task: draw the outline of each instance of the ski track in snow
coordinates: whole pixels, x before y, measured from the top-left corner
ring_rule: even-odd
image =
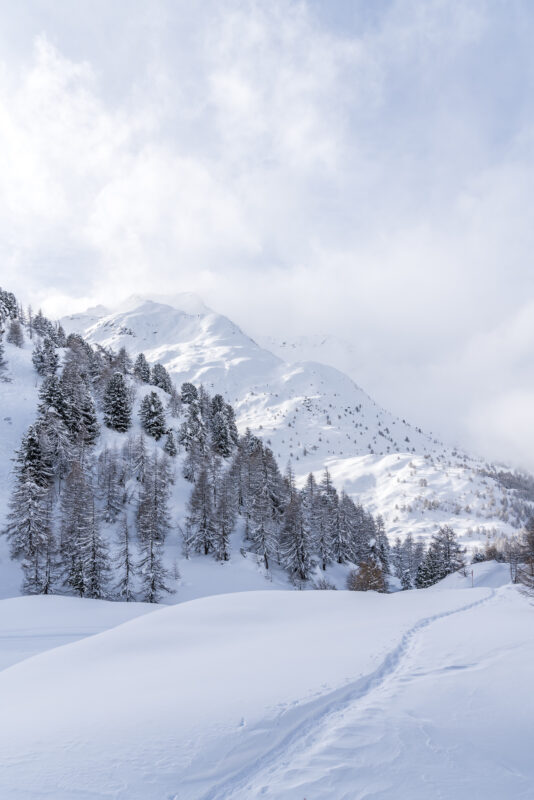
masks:
[[[419,634],[435,622],[447,617],[467,612],[492,600],[498,592],[490,588],[487,596],[457,609],[442,612],[420,620],[402,636],[401,641],[386,657],[378,668],[370,674],[311,703],[283,713],[266,730],[264,723],[253,730],[248,730],[248,742],[260,734],[266,739],[275,741],[268,751],[258,758],[256,748],[252,753],[247,765],[226,777],[206,793],[201,796],[201,800],[229,800],[233,798],[251,798],[255,792],[252,782],[264,785],[259,794],[265,794],[270,781],[269,775],[280,770],[287,772],[293,769],[293,760],[313,748],[322,737],[354,706],[370,700],[373,693],[383,690],[388,683],[398,680],[402,675],[405,658],[412,650]],[[238,746],[235,759],[242,759],[242,748]],[[222,761],[223,765],[233,758],[230,752]],[[177,794],[169,800],[179,800],[182,794]],[[217,775],[214,769],[212,781],[217,781]]]

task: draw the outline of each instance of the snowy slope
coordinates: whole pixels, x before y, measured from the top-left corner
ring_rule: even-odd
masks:
[[[534,771],[530,750],[534,712],[530,671],[534,650],[531,605],[513,587],[428,590],[385,595],[339,592],[258,592],[207,598],[156,611],[108,631],[38,655],[0,672],[0,703],[5,724],[0,727],[0,796],[7,798],[87,798],[203,800],[262,797],[289,800],[366,797],[462,800],[530,797]]]
[[[175,460],[174,482],[171,488],[171,532],[165,546],[165,564],[170,574],[168,583],[174,593],[165,596],[164,602],[175,603],[205,596],[234,592],[290,588],[287,572],[275,566],[266,574],[261,560],[250,553],[243,554],[242,530],[238,529],[231,537],[231,550],[229,562],[220,562],[201,556],[183,557],[180,530],[183,530],[191,484],[182,477],[182,456]],[[33,346],[31,341],[26,340],[22,349],[7,343],[5,347],[9,368],[10,383],[0,383],[1,432],[0,443],[0,530],[4,529],[7,517],[12,484],[13,457],[27,428],[35,421],[39,388],[41,380],[34,370],[31,359]],[[21,593],[22,576],[20,562],[11,560],[9,553],[9,544],[5,536],[0,536],[0,598],[11,598]],[[106,448],[120,450],[126,441],[126,435],[110,430],[102,424],[95,448],[96,457]],[[138,413],[141,402],[146,393],[154,391],[160,395],[162,402],[166,404],[167,396],[160,388],[139,384],[132,416],[131,435],[139,435],[141,431]],[[110,548],[112,559],[117,547],[117,527],[102,522],[103,533]],[[344,586],[347,568],[333,567],[331,579]],[[163,447],[163,439],[157,446],[152,438],[146,437],[146,448]]]
[[[291,338],[280,338],[275,335],[259,336],[255,337],[259,344],[285,361],[291,362],[300,361],[314,361],[330,365],[343,372],[356,380],[358,375],[358,365],[361,361],[358,348],[346,340],[337,336],[315,334],[317,335],[304,335]]]
[[[350,377],[330,366],[314,362],[290,363],[261,347],[227,318],[210,310],[195,295],[184,294],[164,303],[133,296],[116,311],[102,310],[63,319],[64,328],[80,332],[92,342],[117,349],[123,345],[132,353],[144,352],[150,362],[162,361],[178,385],[185,380],[204,384],[209,392],[220,391],[235,407],[241,432],[248,426],[268,442],[282,465],[290,458],[298,477],[328,465],[338,485],[375,511],[383,514],[390,536],[404,536],[408,531],[426,537],[444,523],[452,524],[469,548],[500,532],[512,530],[522,512],[513,492],[479,472],[487,467],[482,461],[446,448],[437,439],[380,408]]]
[[[25,596],[0,600],[0,670],[39,653],[67,644],[117,626],[133,618],[153,611],[158,607],[153,604],[141,603],[119,603],[106,601],[54,596]]]

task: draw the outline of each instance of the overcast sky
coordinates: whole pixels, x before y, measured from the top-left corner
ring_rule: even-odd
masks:
[[[18,4],[0,1],[0,283],[55,316],[97,302],[111,303],[133,292],[194,291],[253,335],[335,334],[351,341],[357,350],[358,382],[388,408],[480,452],[534,468],[534,155],[534,4],[528,0],[457,0],[331,0],[242,2],[31,0]]]

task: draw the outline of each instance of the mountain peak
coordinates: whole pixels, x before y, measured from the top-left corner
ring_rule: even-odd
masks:
[[[200,296],[192,292],[181,292],[183,293],[165,294],[133,294],[120,303],[117,307],[107,313],[122,313],[135,310],[139,308],[150,304],[167,306],[191,316],[203,316],[214,312],[205,304]]]

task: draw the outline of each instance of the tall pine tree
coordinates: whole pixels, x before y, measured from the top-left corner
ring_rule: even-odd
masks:
[[[129,391],[125,381],[124,377],[120,372],[116,372],[110,379],[106,388],[103,400],[104,419],[106,426],[119,432],[125,432],[131,427],[131,419],[132,405]]]

